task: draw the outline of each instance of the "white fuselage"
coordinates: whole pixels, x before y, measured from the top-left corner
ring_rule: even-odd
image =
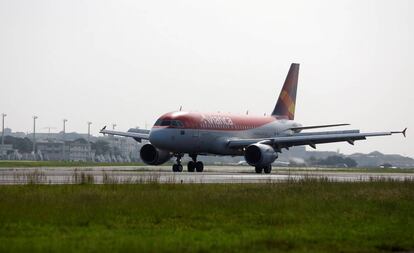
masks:
[[[197,129],[167,128],[163,128],[155,127],[151,129],[149,140],[155,146],[160,149],[169,151],[175,153],[205,154],[226,155],[243,155],[243,151],[228,148],[227,144],[229,140],[240,139],[270,138],[282,135],[289,135],[293,133],[289,128],[299,126],[299,124],[289,120],[276,120],[262,126],[250,129],[226,130]]]

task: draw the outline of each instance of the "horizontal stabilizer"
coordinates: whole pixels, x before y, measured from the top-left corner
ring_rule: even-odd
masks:
[[[331,124],[329,125],[321,125],[309,126],[293,127],[288,129],[288,130],[297,131],[305,130],[309,129],[324,128],[330,127],[347,126],[351,124]]]
[[[139,142],[141,142],[142,139],[147,140],[149,139],[149,131],[144,129],[136,129],[132,130],[131,128],[128,132],[115,131],[111,130],[107,130],[105,125],[100,131],[100,133],[110,135],[121,136],[126,137],[130,137],[134,139]]]

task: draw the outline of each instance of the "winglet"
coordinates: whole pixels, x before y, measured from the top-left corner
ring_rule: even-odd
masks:
[[[405,137],[406,137],[406,133],[407,129],[406,127],[405,129],[401,131],[395,131],[390,133],[392,134],[396,134],[400,133]]]
[[[105,130],[107,126],[105,126],[99,131],[101,132]]]
[[[405,128],[402,132],[403,136],[406,137],[406,132],[407,128]]]

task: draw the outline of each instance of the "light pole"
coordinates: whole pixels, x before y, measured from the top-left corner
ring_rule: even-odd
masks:
[[[0,152],[0,156],[1,158],[3,154],[4,144],[4,118],[8,115],[4,113],[2,113],[2,138]]]
[[[91,152],[90,137],[90,127],[92,123],[93,122],[87,122],[88,126],[88,139],[87,137],[88,143],[88,158],[90,161],[91,157]]]
[[[66,127],[66,123],[68,120],[67,119],[63,119],[63,131],[64,137],[65,139]]]
[[[42,128],[44,129],[48,129],[48,132],[47,139],[51,139],[50,138],[51,129],[57,129],[54,127],[49,126],[47,127]]]
[[[63,160],[66,160],[65,143],[65,140],[66,126],[67,119],[63,119]]]
[[[33,116],[33,151],[35,155],[36,151],[36,140],[35,136],[36,124],[36,119],[38,118],[37,116]]]
[[[4,142],[4,120],[7,115],[8,114],[2,113],[2,142],[1,143],[3,148]]]
[[[116,138],[113,134],[112,136],[109,137],[112,142],[114,142]],[[117,127],[116,123],[113,123],[112,126],[112,130],[115,131],[116,125]],[[114,143],[111,144],[114,145]]]

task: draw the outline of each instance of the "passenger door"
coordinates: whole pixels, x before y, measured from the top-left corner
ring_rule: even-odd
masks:
[[[191,145],[195,150],[197,153],[200,149],[200,133],[198,129],[193,129],[192,131],[192,135],[191,142],[194,144],[192,145]]]

